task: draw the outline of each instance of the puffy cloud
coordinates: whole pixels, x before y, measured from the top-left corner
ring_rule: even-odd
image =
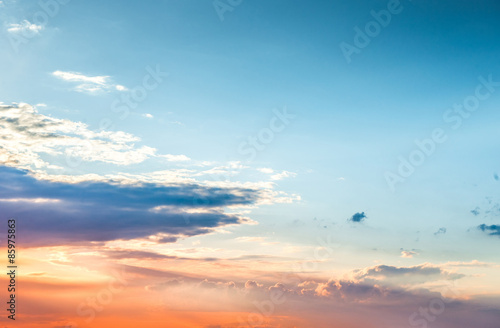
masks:
[[[0,138],[2,142],[0,149],[0,160],[3,164],[28,169],[61,169],[65,167],[76,167],[83,161],[108,163],[118,165],[127,165],[140,163],[149,158],[158,156],[154,148],[146,146],[139,147],[134,144],[141,140],[132,134],[119,131],[103,131],[95,132],[89,129],[86,124],[63,119],[58,119],[41,114],[34,107],[27,104],[22,104],[5,105],[0,103]],[[188,160],[185,155],[160,155],[171,161]],[[47,155],[57,159],[51,163],[43,159]],[[59,161],[59,165],[52,164]]]
[[[500,236],[500,225],[490,225],[482,224],[477,227],[480,231],[486,232],[491,236]]]
[[[356,212],[349,220],[349,221],[357,223],[363,222],[366,217],[365,213],[364,212],[358,213],[360,212]]]
[[[350,281],[342,280],[329,280],[328,282],[319,284],[315,291],[318,296],[338,298],[351,302],[360,302],[375,301],[375,300],[383,297],[387,292],[382,288],[377,286]]]
[[[26,229],[32,237],[30,243],[50,243],[104,241],[119,239],[152,238],[159,243],[171,243],[183,237],[208,233],[227,225],[256,222],[242,216],[243,211],[262,204],[288,203],[301,198],[296,195],[290,196],[283,192],[273,190],[274,183],[269,182],[242,182],[225,180],[226,174],[237,174],[247,167],[238,162],[231,162],[208,169],[199,169],[194,163],[194,169],[174,169],[145,173],[128,173],[68,175],[51,173],[75,167],[84,162],[97,162],[122,166],[140,163],[153,158],[172,162],[191,161],[186,155],[159,155],[153,147],[135,145],[141,140],[134,135],[120,131],[92,131],[86,124],[40,114],[35,107],[23,103],[8,105],[0,104],[0,161],[4,166],[0,166],[0,202],[7,215],[27,218]],[[197,181],[196,177],[223,174],[223,180]],[[105,79],[95,77],[88,80],[96,83],[105,83]],[[6,185],[17,186],[14,192],[10,193]]]
[[[258,282],[251,280],[250,280],[245,283],[245,288],[248,289],[257,289],[263,287],[263,285],[258,283]]]
[[[406,258],[411,258],[415,255],[418,255],[418,253],[414,251],[412,251],[402,250],[401,253],[401,257]]]
[[[197,300],[188,302],[189,310],[204,311],[224,307],[225,311],[232,311],[240,316],[239,324],[222,324],[222,322],[210,321],[211,324],[220,324],[225,328],[239,327],[243,321],[251,326],[260,323],[259,327],[331,327],[333,322],[340,327],[367,327],[371,328],[404,326],[408,324],[410,316],[415,319],[422,318],[421,312],[434,306],[438,303],[447,310],[437,314],[431,310],[433,318],[439,317],[439,325],[446,328],[461,327],[461,322],[482,327],[493,326],[500,316],[499,306],[492,303],[480,303],[480,300],[461,300],[460,295],[454,283],[442,284],[440,292],[433,292],[424,288],[412,289],[394,286],[386,286],[377,281],[361,281],[343,279],[317,280],[303,280],[296,276],[284,275],[279,283],[269,275],[260,279],[245,280],[243,276],[239,279],[205,278],[181,278],[170,277],[152,284],[150,280],[160,276],[153,272],[145,278],[150,284],[149,290],[152,298],[164,296],[162,300],[167,308],[178,306],[180,299]],[[387,271],[393,271],[394,276],[411,272],[422,271],[430,274],[435,271],[419,268],[385,268],[391,266],[380,266]],[[241,315],[242,311],[248,314]]]

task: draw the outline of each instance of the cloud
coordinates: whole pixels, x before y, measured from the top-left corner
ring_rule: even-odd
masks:
[[[144,146],[135,146],[141,139],[131,134],[120,131],[104,131],[94,132],[84,123],[50,117],[39,113],[36,108],[27,104],[4,105],[0,102],[0,138],[2,142],[0,149],[0,162],[6,165],[32,170],[74,168],[82,162],[100,162],[118,165],[127,165],[140,163],[151,157],[163,156],[170,161],[190,160],[185,155],[157,155],[155,148]]]
[[[160,155],[157,157],[162,157],[167,159],[168,161],[173,162],[188,161],[192,160],[190,158],[184,155],[172,155],[169,154],[165,155]]]
[[[7,31],[10,33],[21,33],[30,35],[34,35],[39,34],[41,30],[42,31],[44,27],[42,25],[38,25],[30,22],[28,20],[24,20],[20,23],[16,23],[8,25]]]
[[[275,173],[274,172],[274,170],[270,168],[258,168],[257,170],[262,173],[269,174]]]
[[[361,213],[358,212],[354,214],[349,220],[350,221],[358,223],[363,222],[365,218],[367,218],[367,216],[365,214],[365,212],[361,212]]]
[[[489,232],[487,233],[491,236],[500,236],[500,225],[490,225],[482,224],[477,227],[477,228],[482,231],[485,232]]]
[[[401,257],[406,258],[413,258],[414,255],[418,255],[418,253],[413,251],[407,251],[403,250],[402,252],[401,250]]]
[[[315,290],[316,295],[325,297],[338,298],[351,302],[365,301],[372,301],[383,297],[385,293],[381,287],[344,280],[331,280],[326,283],[320,283]]]
[[[64,81],[73,83],[77,84],[74,89],[75,91],[87,93],[91,94],[95,94],[104,92],[117,91],[127,91],[128,89],[121,85],[111,83],[110,76],[87,76],[81,73],[75,72],[66,72],[57,70],[59,71],[53,71],[52,75]]]
[[[242,216],[252,208],[262,204],[287,203],[300,200],[300,196],[273,190],[274,184],[268,181],[244,182],[227,180],[227,174],[236,175],[247,167],[238,162],[230,162],[225,165],[217,164],[209,169],[192,164],[192,169],[184,168],[142,173],[117,172],[115,167],[142,163],[150,159],[165,159],[171,163],[191,161],[189,157],[182,155],[158,154],[155,148],[138,145],[140,139],[133,135],[122,131],[92,131],[86,124],[40,114],[35,107],[23,103],[8,105],[0,104],[0,188],[0,203],[3,215],[22,218],[26,221],[27,242],[35,244],[52,243],[56,245],[66,242],[101,242],[119,239],[130,239],[145,238],[158,243],[171,243],[180,238],[214,232],[224,226],[255,222]],[[83,164],[89,162],[103,163],[103,170],[113,170],[113,174],[75,174],[75,169],[84,170],[89,168]],[[223,173],[222,179],[197,181],[196,177]]]
[[[195,184],[183,185],[164,185],[149,183],[134,185],[125,185],[114,182],[97,182],[87,181],[79,183],[68,183],[39,180],[18,169],[0,166],[0,195],[3,216],[18,218],[19,224],[23,230],[24,244],[51,244],[55,245],[74,242],[108,241],[112,240],[146,238],[157,235],[156,242],[173,242],[175,238],[199,235],[208,233],[219,227],[250,222],[249,220],[236,214],[227,214],[221,209],[228,206],[253,204],[260,198],[260,191],[252,189],[207,187]],[[160,206],[163,210],[155,211]]]
[[[478,216],[480,213],[480,209],[481,208],[477,207],[476,208],[470,211],[474,216]]]
[[[258,282],[252,280],[248,280],[245,284],[245,288],[248,289],[257,289],[263,287],[263,285],[258,283]]]
[[[154,118],[155,117],[151,114],[147,113],[143,114],[142,113],[142,117],[144,117],[150,119]]]
[[[494,264],[496,263],[481,262],[477,260],[471,260],[473,261],[466,262],[460,261],[448,262],[444,264],[445,266],[460,267],[500,267],[500,265]]]
[[[297,174],[293,172],[285,171],[280,172],[282,173],[278,173],[271,176],[270,178],[275,181],[285,179],[283,178],[295,177]]]
[[[464,277],[464,275],[448,271],[440,267],[426,263],[420,265],[409,267],[399,267],[387,265],[379,265],[359,270],[353,272],[355,279],[360,282],[371,283],[375,284],[380,283],[386,283],[390,285],[395,284],[416,284],[425,283],[434,280],[456,280]]]
[[[442,227],[438,229],[434,234],[435,235],[446,234],[447,230],[446,228]]]
[[[124,266],[126,274],[122,277],[128,284],[114,303],[109,305],[113,313],[101,312],[102,319],[116,322],[118,316],[122,318],[119,322],[123,327],[128,322],[135,322],[134,311],[150,310],[151,315],[141,319],[144,324],[156,327],[158,322],[164,322],[166,312],[170,321],[175,322],[177,326],[196,327],[215,328],[234,328],[244,326],[264,328],[293,327],[301,328],[308,327],[322,328],[339,327],[407,327],[410,316],[417,322],[435,323],[444,328],[461,327],[495,327],[500,315],[497,304],[489,305],[475,301],[444,298],[440,293],[421,290],[412,292],[397,288],[390,288],[340,279],[315,281],[305,280],[290,282],[261,281],[256,279],[250,279],[251,289],[245,287],[246,279],[236,280],[217,277],[188,277],[165,271]],[[44,301],[48,306],[41,309],[37,307],[26,307],[27,315],[33,316],[42,312],[45,316],[52,315],[59,320],[61,306],[69,302],[68,311],[77,307],[81,299],[62,301],[67,297],[68,290],[73,291],[89,290],[89,284],[37,284],[26,282],[37,298],[37,305]],[[139,303],[129,306],[119,301],[132,299],[142,294],[145,304]],[[92,286],[94,290],[99,290],[99,286]],[[186,321],[179,320],[188,317]],[[427,318],[435,319],[430,322]]]

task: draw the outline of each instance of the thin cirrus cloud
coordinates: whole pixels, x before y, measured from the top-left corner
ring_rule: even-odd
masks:
[[[181,162],[188,161],[192,160],[188,157],[184,155],[174,155],[168,154],[166,155],[159,155],[159,157],[162,157],[167,159],[168,161],[173,162]]]
[[[297,174],[293,172],[285,171],[280,172],[282,173],[277,173],[272,175],[270,178],[272,180],[276,181],[281,180],[286,178],[295,177]],[[261,172],[265,172],[261,170]]]
[[[388,265],[379,265],[354,271],[353,274],[355,280],[360,282],[373,284],[396,285],[400,286],[404,285],[421,284],[433,281],[453,281],[465,277],[465,275],[450,271],[440,266],[427,263],[410,267],[399,267]]]
[[[24,20],[20,23],[13,23],[8,25],[7,30],[10,33],[16,34],[19,33],[33,35],[39,34],[43,29],[43,26],[32,23],[27,20]]]
[[[69,72],[61,71],[57,70],[52,73],[52,75],[63,81],[75,84],[74,91],[81,92],[91,94],[96,94],[109,92],[114,91],[126,91],[128,90],[125,86],[117,84],[112,83],[110,76],[87,76],[81,73],[77,72]]]

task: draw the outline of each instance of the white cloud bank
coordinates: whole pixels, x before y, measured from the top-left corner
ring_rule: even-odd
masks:
[[[63,169],[60,165],[73,167],[83,161],[92,162],[100,162],[118,165],[127,165],[140,163],[151,157],[163,157],[170,161],[189,161],[188,157],[184,155],[157,155],[157,149],[146,146],[135,146],[141,139],[131,134],[120,131],[93,131],[84,123],[50,117],[39,113],[35,107],[25,103],[6,105],[0,103],[0,137],[2,141],[0,148],[0,162],[6,165],[32,170],[43,169]],[[42,159],[48,155],[58,158],[59,166]]]

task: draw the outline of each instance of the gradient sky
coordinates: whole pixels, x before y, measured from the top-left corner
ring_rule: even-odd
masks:
[[[496,1],[355,1],[241,0],[189,1],[1,0],[0,5],[0,209],[2,219],[18,218],[21,276],[19,318],[12,327],[167,327],[233,328],[238,327],[444,327],[498,327],[500,288],[498,246],[500,234],[500,155],[498,151],[500,90],[500,4]],[[415,311],[432,306],[437,313],[432,320]]]

